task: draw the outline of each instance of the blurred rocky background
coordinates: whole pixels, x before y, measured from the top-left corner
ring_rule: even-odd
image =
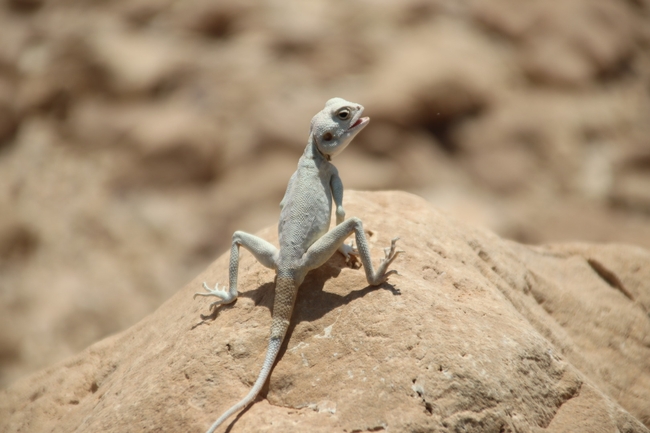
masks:
[[[372,123],[336,161],[347,189],[399,189],[414,192],[459,218],[521,242],[536,243],[571,240],[632,243],[650,248],[650,0],[565,0],[560,2],[500,0],[313,1],[191,0],[0,0],[0,388],[25,374],[52,363],[134,323],[155,308],[228,248],[233,230],[254,231],[277,222],[281,197],[306,142],[310,119],[330,97],[339,96],[363,104]]]

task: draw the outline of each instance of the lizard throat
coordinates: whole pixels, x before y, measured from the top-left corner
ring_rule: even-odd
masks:
[[[313,147],[320,156],[322,156],[326,161],[331,162],[331,156],[323,153],[319,148],[317,144],[314,141],[313,146]]]

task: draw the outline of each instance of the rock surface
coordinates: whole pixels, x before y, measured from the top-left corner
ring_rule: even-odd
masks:
[[[279,203],[307,138],[310,118],[334,95],[364,104],[372,122],[336,162],[347,189],[397,189],[413,192],[469,221],[526,244],[574,240],[633,243],[650,249],[650,0],[528,0],[450,0],[352,1],[335,8],[330,0],[113,0],[87,1],[4,0],[0,2],[0,389],[24,375],[73,355],[97,340],[129,327],[154,310],[227,248],[233,230],[256,231],[277,221]]]
[[[288,337],[262,398],[238,417],[228,432],[353,432],[376,431],[405,432],[649,432],[650,408],[650,252],[637,247],[621,245],[562,244],[532,247],[505,240],[487,231],[471,228],[440,212],[421,199],[402,192],[361,193],[349,191],[345,198],[348,215],[361,217],[370,236],[374,258],[382,257],[382,249],[396,234],[405,253],[394,263],[400,274],[381,287],[368,287],[362,271],[348,268],[338,254],[308,276],[300,290]],[[239,300],[206,318],[208,301],[191,298],[202,282],[227,282],[227,254],[223,256],[152,314],[125,331],[99,342],[77,355],[19,381],[0,393],[0,430],[7,432],[51,432],[92,431],[119,432],[174,431],[200,432],[246,393],[260,369],[266,345],[273,297],[273,273],[255,262],[250,254],[242,253]],[[267,228],[260,235],[277,243],[275,228]]]

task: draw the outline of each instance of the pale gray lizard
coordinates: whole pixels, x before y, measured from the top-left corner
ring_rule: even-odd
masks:
[[[269,344],[263,366],[255,383],[247,396],[224,413],[207,431],[211,433],[229,417],[252,402],[256,397],[266,381],[275,361],[288,328],[298,289],[309,271],[322,266],[338,249],[348,260],[350,254],[360,257],[369,285],[381,285],[395,270],[386,271],[388,267],[401,251],[395,249],[396,238],[392,239],[390,248],[385,249],[385,256],[376,271],[372,266],[369,247],[360,219],[355,217],[345,220],[345,212],[342,205],[343,195],[343,185],[336,168],[330,161],[332,157],[340,153],[369,122],[369,117],[361,117],[365,107],[339,98],[334,98],[327,101],[325,108],[313,117],[307,146],[299,161],[297,169],[290,179],[285,195],[280,204],[281,210],[279,225],[279,250],[265,240],[244,232],[236,231],[233,236],[230,259],[228,291],[220,290],[216,284],[214,291],[203,282],[206,293],[196,293],[195,296],[213,296],[221,298],[209,306],[231,303],[237,298],[237,283],[240,245],[250,251],[261,264],[276,271],[276,285]],[[343,242],[351,233],[355,234],[358,251]],[[336,227],[329,231],[333,199],[336,206]]]

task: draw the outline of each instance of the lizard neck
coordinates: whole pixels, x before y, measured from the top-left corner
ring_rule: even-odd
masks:
[[[303,157],[314,160],[318,164],[331,161],[331,157],[322,153],[318,148],[316,144],[314,139],[313,134],[310,134],[308,142],[304,152]]]

